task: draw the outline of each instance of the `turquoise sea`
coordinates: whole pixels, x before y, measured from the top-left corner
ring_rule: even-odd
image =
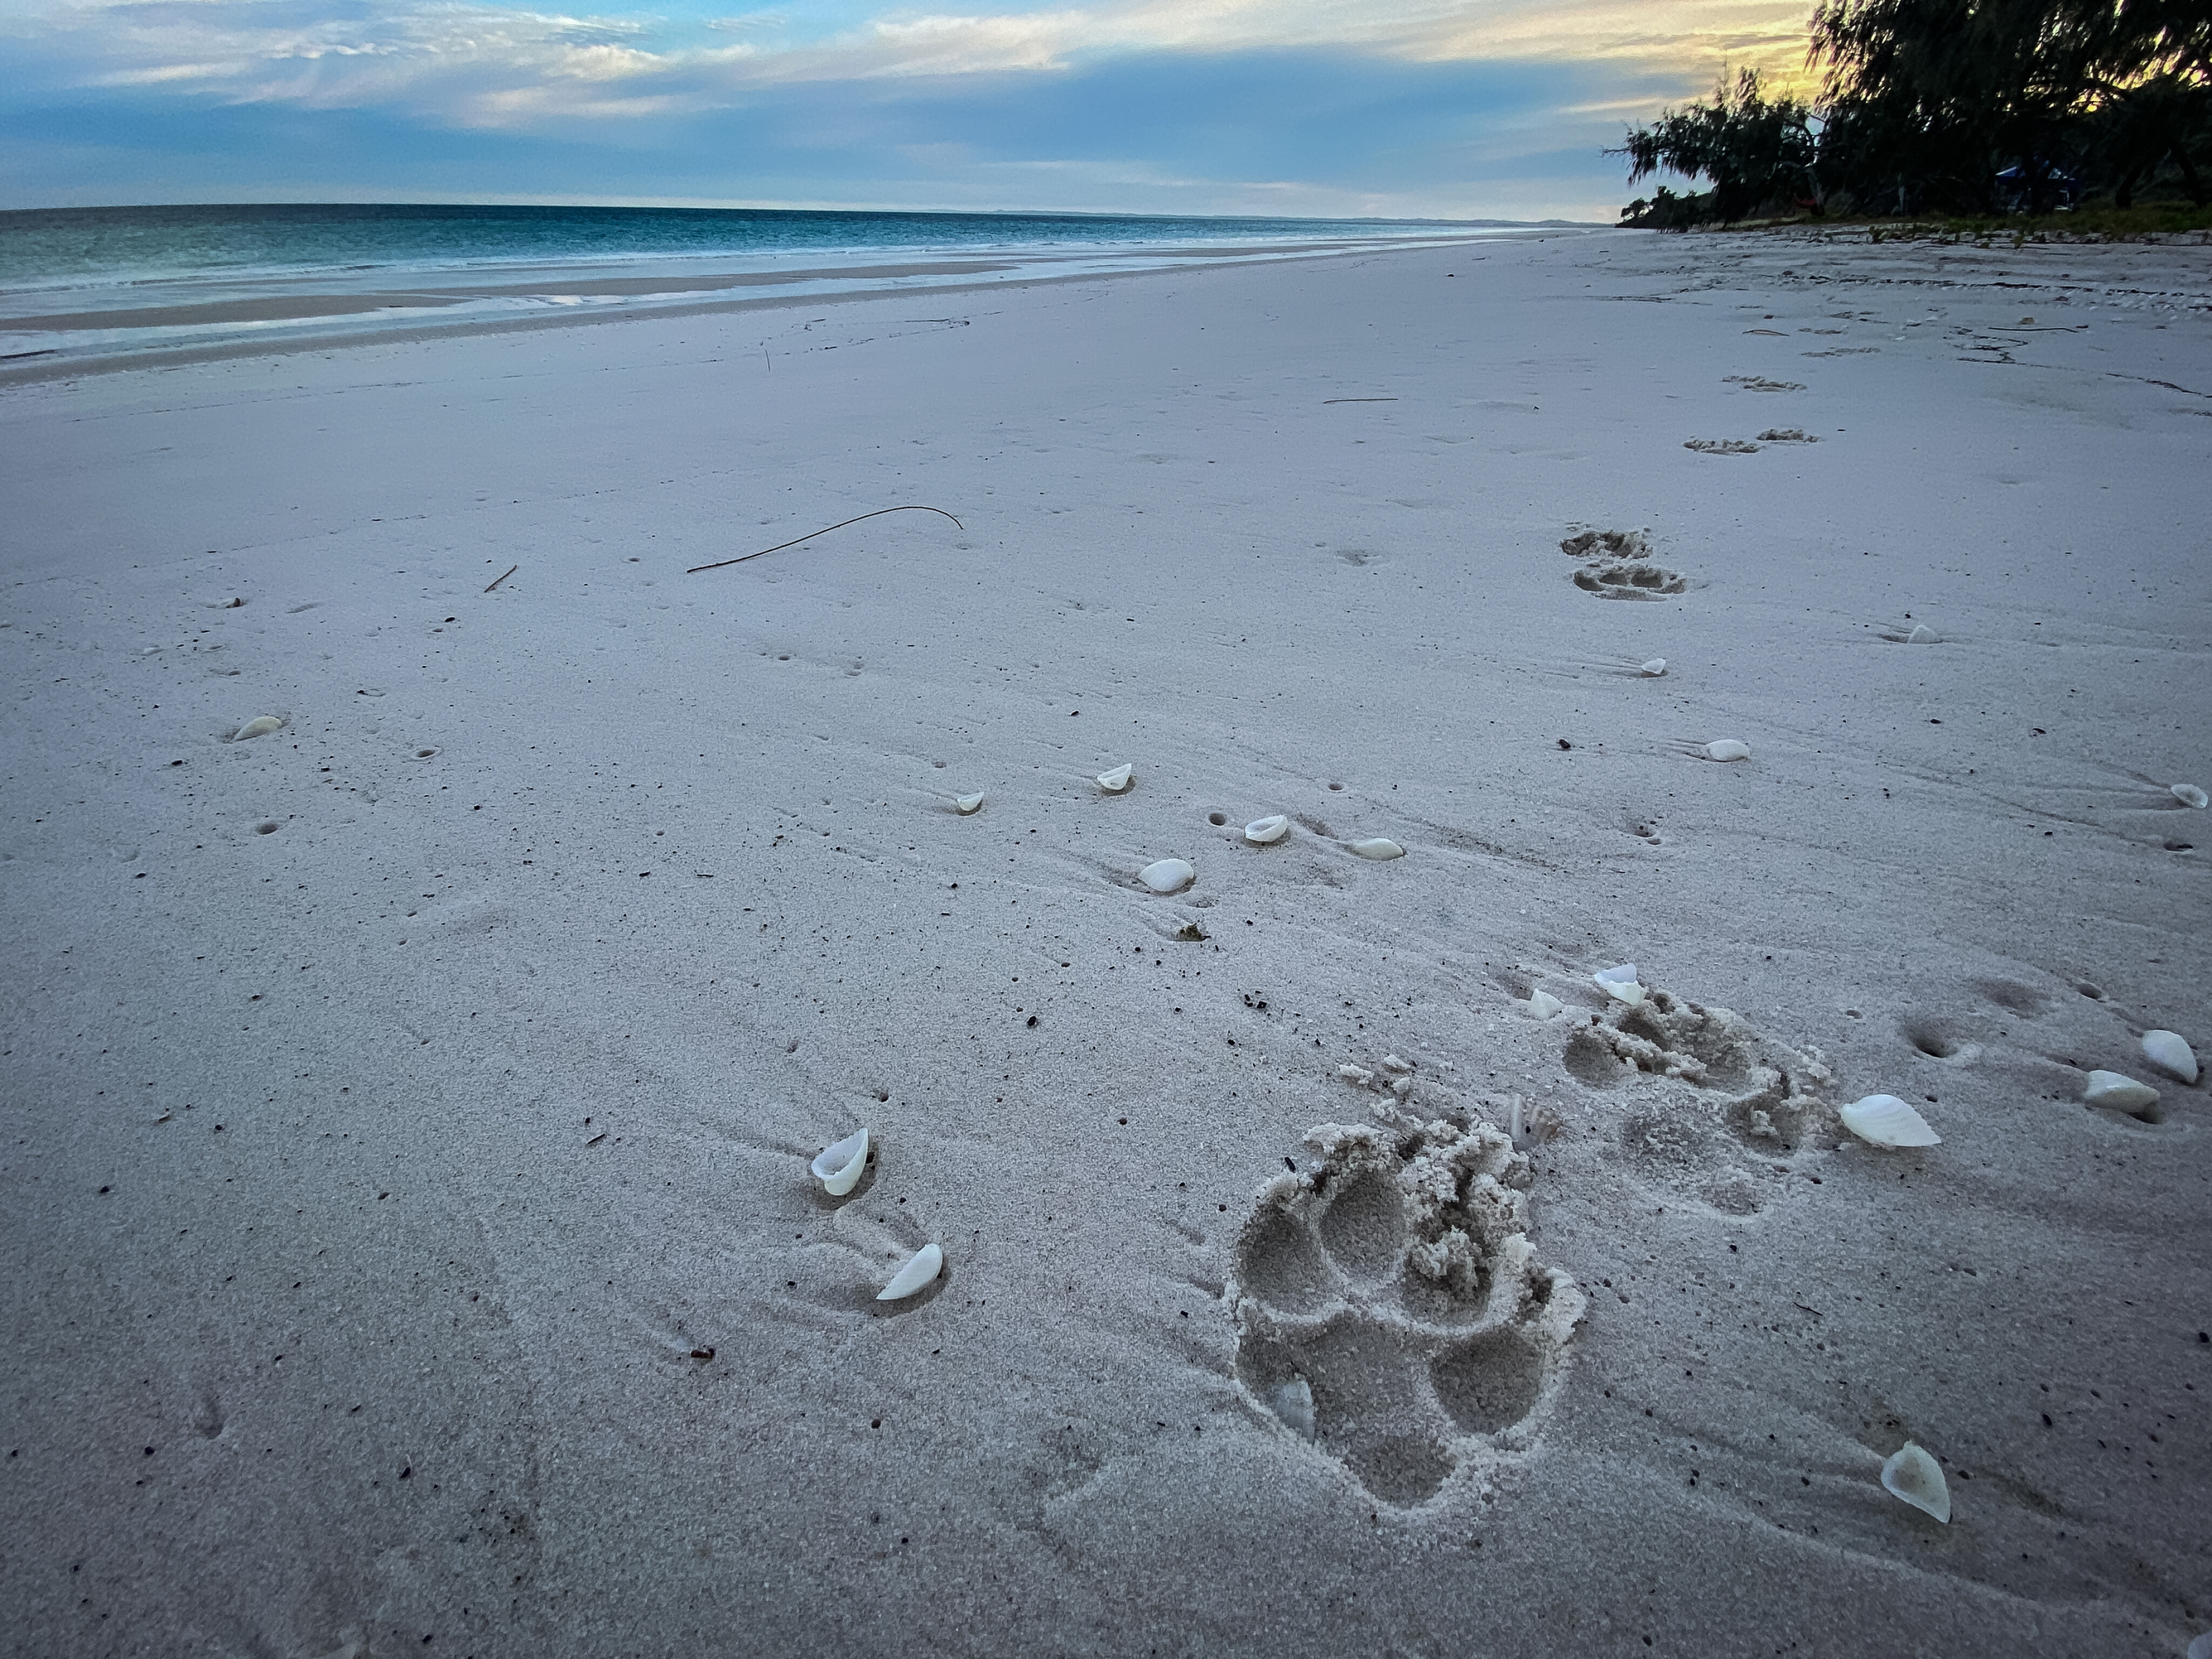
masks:
[[[282,204],[65,209],[0,212],[0,362],[241,346],[489,322],[561,310],[635,311],[866,291],[1319,255],[1407,242],[1444,241],[1535,228],[1498,222],[1398,222],[1076,215],[409,204]]]

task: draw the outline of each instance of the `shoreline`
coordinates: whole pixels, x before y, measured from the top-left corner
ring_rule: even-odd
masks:
[[[1284,241],[1246,246],[1164,243],[1148,247],[1018,250],[1006,254],[738,271],[704,270],[629,276],[579,274],[576,267],[549,264],[541,281],[447,281],[333,292],[331,276],[177,279],[179,284],[224,290],[279,288],[293,291],[235,294],[210,300],[0,317],[0,344],[30,343],[31,349],[0,353],[0,381],[64,378],[63,370],[103,373],[119,366],[163,366],[344,346],[381,338],[408,338],[663,316],[692,316],[757,305],[827,303],[902,292],[966,292],[982,288],[1228,266],[1595,233],[1587,229],[1533,228],[1373,240]],[[329,324],[329,331],[162,343],[131,343],[139,332],[289,324]],[[471,317],[445,323],[380,316],[393,312],[434,313],[456,307],[520,302],[547,307],[527,316]],[[863,286],[763,296],[753,301],[696,298],[738,289],[856,283]],[[37,347],[41,336],[104,334],[105,342]],[[992,276],[1024,272],[999,283],[933,280]],[[661,301],[596,310],[591,301]],[[712,266],[712,259],[687,256],[685,264]],[[1054,275],[1054,266],[1081,267]],[[594,270],[619,261],[597,261]]]

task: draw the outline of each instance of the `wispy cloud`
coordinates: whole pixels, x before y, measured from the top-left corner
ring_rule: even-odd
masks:
[[[1086,7],[968,13],[893,11],[827,29],[801,9],[688,20],[661,15],[570,15],[452,0],[384,0],[318,5],[314,0],[132,0],[77,3],[17,12],[5,33],[33,37],[76,64],[78,85],[168,88],[240,101],[288,101],[315,108],[395,103],[465,125],[631,118],[720,106],[765,85],[1064,71],[1077,63],[1119,53],[1330,48],[1414,62],[1613,61],[1704,75],[1729,62],[1792,71],[1802,58],[1803,0],[1128,0]]]
[[[598,196],[687,197],[960,205],[1075,205],[1194,211],[1592,211],[1620,172],[1597,153],[1630,122],[1709,86],[1724,66],[1755,65],[1787,79],[1802,68],[1806,0],[1101,0],[965,9],[814,0],[732,14],[700,0],[568,13],[479,0],[0,0],[0,46],[12,66],[0,94],[0,191],[42,200],[39,156],[121,179],[131,131],[147,131],[140,173],[172,200],[205,133],[239,147],[218,164],[226,199],[253,194],[295,158],[246,134],[282,132],[288,152],[328,154],[321,179],[371,176],[376,154],[404,158],[410,189],[449,191],[496,154],[509,195],[544,192],[538,178],[599,179]],[[132,199],[133,186],[114,182],[94,199]]]

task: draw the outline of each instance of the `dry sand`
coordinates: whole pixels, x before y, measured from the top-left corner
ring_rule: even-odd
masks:
[[[2209,821],[2168,787],[2212,781],[2206,456],[2212,452],[2212,276],[2202,249],[1967,249],[1615,234],[269,356],[6,389],[5,763],[6,1651],[30,1655],[2176,1655],[2212,1621],[2212,1251],[2204,1090],[2164,1079],[2154,1122],[2081,1104],[2089,1067],[2149,1077],[2138,1034],[2166,1026],[2207,1050]],[[1888,1153],[1839,1134],[1833,1108],[1877,1091],[1912,1100],[1943,1143]],[[1946,1527],[1887,1495],[1877,1472],[1908,1438],[1942,1460],[1956,1510]],[[1580,528],[1646,532],[1656,598],[1559,549]],[[849,1200],[821,1196],[806,1160],[865,1122],[876,1158]],[[730,570],[684,570],[907,501],[958,514],[893,514]],[[872,1292],[926,1239],[949,1263],[933,1291],[886,1310]],[[1666,996],[1656,1018],[1607,1005],[1588,975],[1626,959]],[[1310,1444],[1267,1401],[1300,1377],[1316,1402]],[[1173,855],[1196,882],[1157,897],[1135,872]],[[1255,848],[1240,826],[1276,812],[1290,836]]]

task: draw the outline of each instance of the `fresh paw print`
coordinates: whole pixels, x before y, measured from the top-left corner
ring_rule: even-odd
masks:
[[[1750,1215],[1765,1207],[1770,1191],[1804,1160],[1834,1148],[1841,1133],[1840,1119],[1827,1098],[1836,1082],[1818,1051],[1800,1052],[1766,1037],[1732,1010],[1705,1006],[1656,989],[1640,1002],[1614,1005],[1573,1030],[1563,1056],[1569,1074],[1592,1089],[1632,1088],[1633,1103],[1620,1128],[1623,1147],[1650,1176],[1726,1214]]]
[[[1527,1237],[1529,1165],[1503,1132],[1484,1122],[1463,1130],[1441,1121],[1417,1127],[1319,1126],[1304,1138],[1319,1159],[1300,1173],[1279,1176],[1262,1193],[1238,1240],[1227,1297],[1238,1332],[1237,1376],[1254,1403],[1343,1466],[1369,1494],[1396,1507],[1419,1505],[1436,1497],[1459,1470],[1529,1447],[1543,1409],[1557,1392],[1585,1298],[1570,1277],[1540,1263]]]

